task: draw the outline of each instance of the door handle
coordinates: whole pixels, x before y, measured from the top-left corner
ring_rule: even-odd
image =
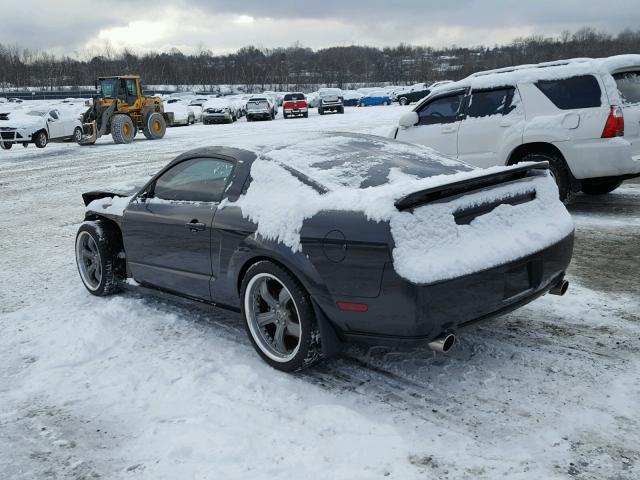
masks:
[[[185,224],[185,227],[188,228],[192,232],[204,231],[206,227],[207,226],[203,223],[199,223],[197,219],[193,219],[192,221]]]

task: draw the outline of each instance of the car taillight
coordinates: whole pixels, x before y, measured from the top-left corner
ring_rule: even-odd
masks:
[[[611,106],[609,115],[606,122],[601,138],[612,138],[620,136],[624,136],[624,118],[622,109],[618,106]]]

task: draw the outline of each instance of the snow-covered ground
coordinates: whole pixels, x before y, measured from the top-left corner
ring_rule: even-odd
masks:
[[[580,196],[571,208],[577,228],[575,259],[568,274],[572,285],[566,297],[546,296],[515,313],[461,331],[457,347],[449,354],[435,356],[427,347],[410,350],[352,347],[342,356],[300,375],[286,375],[270,369],[254,352],[235,313],[165,302],[132,292],[106,299],[91,297],[81,285],[74,265],[73,240],[84,210],[80,195],[83,191],[145,178],[187,148],[216,144],[246,147],[303,131],[344,130],[384,135],[408,107],[348,108],[345,114],[266,122],[184,127],[169,130],[164,140],[151,142],[141,137],[131,145],[114,145],[109,137],[88,148],[66,143],[0,152],[0,479],[96,478],[113,479],[267,479],[303,477],[325,479],[412,478],[588,478],[635,479],[640,477],[640,241],[640,183],[630,183],[604,198]]]

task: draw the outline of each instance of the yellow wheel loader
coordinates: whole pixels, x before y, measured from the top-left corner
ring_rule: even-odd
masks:
[[[110,134],[116,144],[131,143],[140,129],[147,139],[153,140],[163,138],[166,131],[166,125],[173,123],[172,113],[164,113],[162,98],[156,97],[143,97],[139,76],[99,77],[95,85],[99,93],[93,99],[93,105],[83,116],[83,134],[81,139],[78,143],[82,145],[92,145],[103,135]]]

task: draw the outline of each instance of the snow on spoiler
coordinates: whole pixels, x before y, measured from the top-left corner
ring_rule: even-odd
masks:
[[[495,186],[526,177],[531,170],[547,170],[549,167],[548,162],[537,162],[513,168],[497,173],[491,173],[471,178],[437,186],[418,191],[405,196],[395,201],[396,208],[400,211],[410,210],[416,207],[472,191]]]
[[[120,190],[114,190],[116,189],[108,191],[93,191],[82,193],[83,201],[86,207],[93,201],[105,198],[122,197],[129,197],[135,193],[136,193],[137,189],[132,191]]]

